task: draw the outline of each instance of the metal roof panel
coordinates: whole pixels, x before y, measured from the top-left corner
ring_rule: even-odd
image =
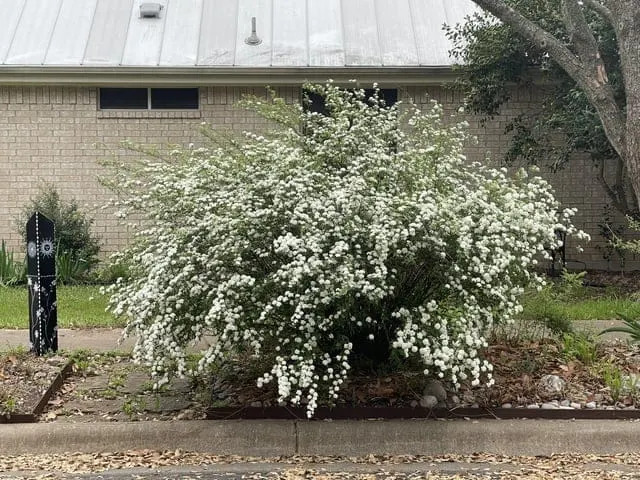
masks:
[[[391,66],[404,65],[418,65],[419,62],[410,7],[407,0],[398,0],[392,3],[386,0],[376,0],[375,6],[380,43],[382,62],[383,65]]]
[[[309,64],[312,66],[345,66],[345,56],[341,12],[341,0],[307,0]]]
[[[160,65],[173,66],[182,66],[195,65],[197,61],[201,19],[203,14],[203,0],[179,0],[167,3],[166,16],[160,61]]]
[[[342,12],[346,59],[346,66],[374,66],[382,64],[379,43],[379,39],[376,14],[375,9],[375,0],[361,0],[357,1],[343,0],[342,5]]]
[[[159,18],[141,18],[140,13],[140,7],[141,3],[148,3],[148,0],[134,0],[122,59],[122,65],[135,66],[151,66],[158,65],[160,61],[160,55],[169,0],[153,3],[159,3],[162,7]]]
[[[63,0],[44,61],[48,65],[77,65],[82,62],[98,0]]]
[[[5,59],[5,64],[18,65],[43,64],[61,4],[61,0],[50,0],[46,2],[39,0],[27,0],[23,10],[9,50]]]
[[[273,67],[370,68],[406,68],[450,65],[452,61],[448,54],[451,45],[442,31],[443,23],[455,24],[477,9],[471,0],[147,0],[164,5],[160,18],[139,19],[139,7],[144,0],[0,0],[0,65],[40,66],[169,67],[234,67],[239,69]],[[244,40],[251,35],[251,20],[256,17],[257,34],[261,41],[258,45],[248,45]]]
[[[203,5],[197,61],[197,65],[210,66],[216,65],[223,66],[230,66],[234,64],[237,32],[238,2],[225,0],[206,0]]]
[[[0,0],[0,9],[3,13],[2,17],[0,17],[2,28],[0,28],[0,60],[3,64],[11,46],[27,0]]]
[[[91,29],[83,62],[86,65],[121,65],[128,30],[132,12],[133,0],[98,0],[96,10]]]
[[[273,15],[273,4],[272,0],[238,0],[237,30],[236,41],[236,52],[234,64],[240,66],[268,66],[272,64],[272,37]],[[260,45],[248,45],[244,40],[251,35],[252,19],[256,17],[257,34],[261,41]]]
[[[308,51],[307,44],[308,40],[307,25],[307,10],[305,1],[295,0],[273,0],[273,36],[272,59],[271,64],[275,66],[304,66],[308,65]]]
[[[420,65],[446,65],[451,63],[449,57],[448,51],[450,47],[449,43],[442,40],[446,40],[442,27],[447,21],[446,13],[444,4],[448,0],[430,0],[428,3],[423,0],[410,0],[410,5],[412,13],[419,59]]]

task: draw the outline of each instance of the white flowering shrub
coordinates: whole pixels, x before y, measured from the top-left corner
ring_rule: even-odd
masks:
[[[329,84],[307,88],[325,97],[329,116],[308,112],[277,99],[247,99],[244,103],[279,126],[265,135],[247,133],[245,141],[222,143],[216,147],[178,149],[167,159],[153,158],[115,172],[112,183],[123,194],[118,202],[121,215],[145,214],[135,243],[115,259],[129,263],[131,276],[111,287],[111,310],[128,318],[126,333],[137,336],[134,359],[151,364],[161,384],[169,372],[186,373],[186,346],[208,334],[216,339],[198,363],[199,370],[238,352],[248,352],[263,361],[264,372],[257,380],[258,385],[276,382],[280,402],[306,403],[311,416],[320,399],[334,400],[351,367],[351,361],[361,355],[385,362],[393,349],[423,361],[425,374],[440,377],[458,385],[464,380],[491,383],[491,366],[480,358],[487,329],[496,323],[507,322],[520,310],[518,296],[535,277],[529,269],[549,246],[557,246],[556,227],[575,233],[568,210],[558,218],[558,205],[547,182],[523,172],[510,179],[505,172],[476,164],[468,165],[461,151],[465,136],[464,124],[445,125],[439,104],[424,112],[410,106],[402,116],[397,107],[387,108],[376,97],[368,100],[362,90],[346,91]]]

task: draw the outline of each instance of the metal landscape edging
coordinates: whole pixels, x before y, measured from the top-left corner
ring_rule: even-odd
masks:
[[[14,414],[7,414],[0,416],[0,424],[7,423],[34,423],[38,421],[38,416],[43,413],[50,399],[72,373],[74,363],[73,359],[69,359],[63,367],[57,374],[49,386],[42,395],[39,401],[34,407],[30,413]]]
[[[640,419],[640,409],[629,410],[619,409],[571,409],[485,408],[471,408],[463,407],[450,409],[444,408],[378,407],[320,407],[315,410],[313,417],[309,420],[318,420],[411,419],[502,419],[595,420],[625,420]],[[240,419],[253,420],[263,419],[280,420],[296,420],[307,419],[306,409],[302,407],[284,407],[224,407],[207,409],[205,417],[209,420],[236,420]]]

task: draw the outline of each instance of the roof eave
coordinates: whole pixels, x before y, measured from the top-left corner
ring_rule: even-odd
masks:
[[[116,66],[45,66],[0,66],[0,85],[68,85],[103,86],[201,86],[230,85],[238,86],[295,85],[308,81],[315,82],[324,82],[330,79],[338,83],[346,83],[353,79],[364,85],[376,82],[382,86],[439,85],[453,82],[457,75],[450,66],[378,67],[162,67],[158,66],[146,67]]]

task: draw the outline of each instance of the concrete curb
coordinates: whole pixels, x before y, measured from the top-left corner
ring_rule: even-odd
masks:
[[[637,451],[640,444],[640,422],[587,420],[575,421],[541,420],[518,420],[444,421],[422,420],[360,421],[285,421],[273,420],[205,421],[91,423],[46,423],[22,425],[0,425],[0,452],[6,455],[137,450],[141,449],[170,450],[178,449],[224,455],[259,456],[265,457],[285,455],[335,455],[358,456],[372,454],[438,455],[451,453],[466,454],[481,452],[509,455],[545,455],[564,452],[606,454]]]
[[[294,455],[296,448],[296,427],[294,422],[273,422],[269,421],[253,422],[229,421],[220,422],[206,421],[151,421],[145,422],[83,423],[62,423],[10,424],[0,425],[0,452],[6,455],[39,454],[77,452],[85,453],[148,449],[157,450],[168,450],[181,449],[186,451],[209,452],[225,455],[269,456]]]

